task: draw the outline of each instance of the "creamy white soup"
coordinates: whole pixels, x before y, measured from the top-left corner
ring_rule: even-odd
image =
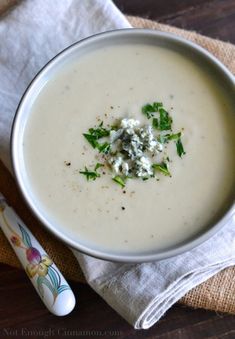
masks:
[[[175,245],[183,243],[208,228],[222,211],[232,193],[234,185],[234,169],[235,131],[232,105],[213,76],[182,54],[165,48],[146,45],[133,44],[112,46],[82,56],[63,66],[59,72],[45,84],[32,106],[30,116],[24,132],[24,160],[33,199],[49,220],[61,231],[80,243],[96,249],[116,253],[145,253],[170,248]],[[180,157],[176,151],[175,142],[169,143],[168,150],[170,177],[159,172],[154,179],[144,180],[137,178],[127,179],[124,189],[112,180],[112,175],[108,170],[99,169],[100,177],[87,181],[85,176],[80,173],[86,167],[93,168],[100,159],[99,152],[88,143],[83,134],[102,121],[105,126],[113,124],[116,119],[136,119],[142,125],[151,124],[141,110],[142,106],[157,101],[162,102],[173,120],[173,128],[175,132],[182,131],[181,139],[186,154]]]

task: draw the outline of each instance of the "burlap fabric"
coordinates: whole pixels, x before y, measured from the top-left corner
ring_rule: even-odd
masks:
[[[2,163],[0,161],[0,190],[34,234],[67,278],[81,282],[85,282],[84,277],[74,256],[66,246],[53,236],[47,232],[31,213],[23,201],[13,179]],[[235,313],[235,268],[229,268],[218,274],[204,283],[190,291],[180,302],[186,305],[225,312]],[[131,24],[135,27],[142,27],[156,29],[163,31],[175,33],[195,42],[207,49],[225,64],[231,71],[235,73],[235,46],[216,40],[205,37],[195,33],[168,26],[144,19],[135,17],[128,17]],[[0,262],[8,264],[17,267],[21,267],[9,244],[0,230]],[[0,15],[1,13],[1,1],[5,3],[15,3],[17,0],[0,0]]]

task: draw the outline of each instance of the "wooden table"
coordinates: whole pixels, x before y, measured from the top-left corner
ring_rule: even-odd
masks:
[[[77,305],[72,314],[65,318],[56,317],[50,314],[41,303],[24,272],[4,265],[0,265],[0,338],[70,338],[74,337],[131,338],[143,337],[152,338],[194,339],[211,338],[235,338],[235,316],[200,310],[195,310],[177,305],[171,308],[167,313],[154,327],[146,331],[136,331],[117,314],[96,294],[86,285],[71,283],[73,289],[77,297]],[[126,14],[142,16],[187,29],[192,29],[206,35],[235,43],[235,0],[114,0],[119,8]]]

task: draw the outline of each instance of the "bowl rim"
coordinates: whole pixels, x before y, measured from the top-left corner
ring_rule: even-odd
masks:
[[[72,248],[78,251],[96,258],[117,262],[137,263],[153,261],[165,259],[176,256],[193,249],[203,243],[214,235],[224,227],[227,222],[235,213],[235,207],[234,200],[221,218],[206,230],[193,237],[193,240],[186,240],[184,244],[176,245],[174,248],[146,254],[126,254],[108,253],[80,244],[69,236],[61,232],[46,219],[32,202],[24,185],[21,173],[20,163],[17,154],[18,144],[18,140],[17,136],[20,129],[21,113],[24,109],[25,103],[27,107],[28,96],[30,96],[30,91],[36,86],[40,79],[60,58],[69,53],[75,48],[79,48],[85,43],[92,43],[106,37],[121,37],[126,35],[135,36],[142,35],[153,36],[180,44],[197,52],[200,56],[214,65],[227,79],[235,89],[235,78],[231,72],[214,56],[209,52],[200,46],[186,39],[171,33],[161,32],[156,30],[139,28],[127,28],[125,29],[117,29],[96,34],[78,41],[67,47],[57,54],[42,67],[29,84],[21,98],[16,111],[12,126],[10,143],[11,157],[11,161],[14,175],[16,179],[17,185],[27,205],[43,226],[55,236],[64,242]]]

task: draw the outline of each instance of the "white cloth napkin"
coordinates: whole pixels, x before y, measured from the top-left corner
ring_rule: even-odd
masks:
[[[131,27],[124,17],[109,0],[26,0],[0,21],[0,157],[10,170],[10,155],[9,146],[11,125],[18,102],[26,87],[34,76],[47,61],[64,48],[78,40],[92,34],[110,29]],[[210,240],[190,252],[186,253],[174,258],[158,262],[139,264],[135,265],[114,263],[96,259],[74,251],[89,284],[99,294],[119,313],[136,328],[149,328],[164,314],[169,307],[191,289],[226,267],[234,265],[235,261],[235,234],[234,221],[231,221],[227,226]]]
[[[62,50],[77,41],[88,36],[104,31],[120,28],[127,28],[132,27],[110,0],[26,0],[19,5],[9,14],[0,21],[0,157],[9,169],[10,167],[10,134],[12,121],[19,101],[27,86],[40,69],[53,57]]]

